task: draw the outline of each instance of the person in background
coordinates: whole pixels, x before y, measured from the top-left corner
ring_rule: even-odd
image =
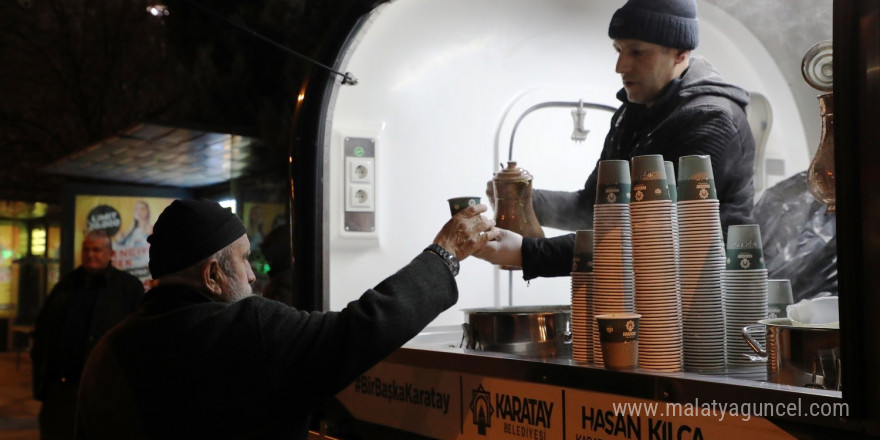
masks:
[[[143,285],[139,279],[110,265],[113,254],[111,239],[104,230],[95,230],[87,233],[82,243],[81,255],[82,265],[61,279],[52,290],[40,310],[35,322],[31,355],[32,359],[34,398],[42,402],[39,418],[41,439],[74,439],[74,429],[76,394],[82,369],[90,352],[98,341],[106,332],[134,310],[144,291]]]
[[[270,280],[262,292],[262,296],[266,298],[276,300],[288,305],[295,305],[295,293],[293,273],[293,261],[291,245],[290,225],[283,224],[276,227],[265,236],[263,241],[260,245],[260,250],[267,260],[270,268],[268,272]]]
[[[211,201],[176,200],[160,214],[150,238],[150,270],[160,283],[146,294],[139,309],[102,339],[88,360],[80,387],[77,418],[77,435],[82,439],[194,439],[232,438],[307,439],[310,413],[369,368],[411,339],[439,314],[457,302],[458,292],[455,278],[461,261],[499,234],[493,220],[481,215],[488,207],[480,204],[462,211],[445,224],[428,247],[411,262],[338,312],[306,312],[252,294],[250,284],[256,279],[247,258],[251,247],[243,223],[230,211]]]
[[[678,158],[688,155],[710,155],[720,207],[721,224],[726,235],[727,225],[754,223],[751,213],[754,202],[753,170],[755,145],[745,111],[750,97],[745,90],[727,83],[705,58],[690,55],[699,43],[699,30],[695,0],[629,0],[612,15],[608,33],[618,54],[616,70],[621,76],[623,87],[616,96],[623,102],[614,115],[599,160],[628,160],[638,155],[660,154],[678,170]],[[502,231],[500,239],[491,243],[475,255],[492,263],[522,267],[524,279],[569,275],[573,256],[574,234],[544,239],[525,237],[510,231]],[[597,187],[597,168],[593,168],[582,190],[574,192],[534,190],[532,200],[535,213],[541,225],[572,231],[591,228]],[[486,191],[492,200],[490,186]]]

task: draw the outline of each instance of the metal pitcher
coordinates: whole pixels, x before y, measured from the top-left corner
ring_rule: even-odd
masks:
[[[519,233],[524,236],[544,238],[544,234],[532,207],[532,175],[518,166],[516,161],[509,161],[507,167],[493,175],[493,186],[495,202],[495,220],[498,227]]]

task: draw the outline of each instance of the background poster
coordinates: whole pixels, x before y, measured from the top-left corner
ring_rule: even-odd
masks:
[[[81,247],[84,234],[90,230],[99,229],[106,230],[111,237],[115,254],[112,263],[116,268],[129,272],[144,281],[151,279],[148,267],[149,259],[149,245],[146,240],[151,233],[154,222],[163,209],[173,202],[174,198],[140,197],[134,196],[84,195],[76,195],[75,200],[74,241],[74,268],[81,264]]]

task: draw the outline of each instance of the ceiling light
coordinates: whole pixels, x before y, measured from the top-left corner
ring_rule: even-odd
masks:
[[[165,5],[159,3],[155,3],[157,4],[148,5],[146,9],[148,13],[155,17],[168,16],[170,12]]]

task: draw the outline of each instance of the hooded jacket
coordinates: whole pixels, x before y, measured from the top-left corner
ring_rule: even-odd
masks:
[[[729,225],[754,223],[751,212],[754,204],[753,170],[755,145],[745,110],[750,98],[747,91],[725,82],[711,64],[702,57],[693,56],[688,67],[681,77],[670,82],[652,107],[629,102],[623,89],[616,95],[623,103],[615,113],[599,160],[628,160],[638,155],[659,154],[672,163],[678,175],[678,158],[689,155],[710,155],[718,198],[721,224],[725,234]],[[533,207],[541,225],[570,230],[592,228],[598,171],[595,167],[581,190],[574,192],[534,190]],[[541,276],[564,276],[570,273],[575,236],[569,234],[546,239],[524,238],[522,246],[523,274],[526,280]]]

